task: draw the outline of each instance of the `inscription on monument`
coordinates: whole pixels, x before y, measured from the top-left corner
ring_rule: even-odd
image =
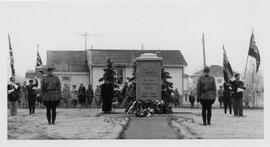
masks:
[[[155,99],[159,96],[158,95],[156,91],[159,89],[157,89],[159,80],[157,78],[149,77],[147,78],[141,78],[141,90],[142,88],[141,95],[142,93],[141,98],[142,99]]]
[[[161,61],[162,59],[154,55],[153,54],[152,58],[140,58],[136,60],[137,62],[137,77],[136,82],[137,80],[136,89],[136,98],[139,99],[144,99],[142,100],[150,99],[154,100],[157,99],[161,100],[161,83],[160,85],[161,79]],[[143,56],[144,55],[140,56],[143,57]]]

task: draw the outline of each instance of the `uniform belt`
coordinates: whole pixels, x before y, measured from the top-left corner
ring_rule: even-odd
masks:
[[[58,91],[58,89],[47,89],[44,91]]]
[[[206,92],[214,90],[212,89],[205,89],[207,90],[202,90],[202,92]]]

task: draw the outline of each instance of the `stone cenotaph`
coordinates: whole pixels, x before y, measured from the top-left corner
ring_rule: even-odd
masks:
[[[136,99],[146,100],[149,99],[155,100],[156,99],[161,100],[161,74],[162,58],[157,56],[156,54],[150,53],[145,53],[135,59],[137,68],[136,69]]]

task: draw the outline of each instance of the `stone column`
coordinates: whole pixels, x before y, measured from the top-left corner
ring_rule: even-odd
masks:
[[[145,53],[138,57],[136,59],[136,63],[137,67],[136,72],[136,99],[140,99],[144,100],[148,99],[157,100],[155,99],[161,100],[161,74],[162,58],[152,53]]]

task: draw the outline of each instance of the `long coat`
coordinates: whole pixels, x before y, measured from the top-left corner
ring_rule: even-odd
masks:
[[[33,85],[29,85],[26,87],[28,94],[28,100],[29,102],[33,102],[36,101],[36,93],[35,86]]]
[[[226,100],[230,101],[231,99],[231,94],[230,85],[228,85],[225,83],[223,84],[224,90],[223,92],[224,100]]]
[[[61,85],[60,81],[58,77],[53,75],[54,76],[46,76],[42,79],[41,84],[41,96],[43,96],[45,102],[46,101],[58,101],[60,99],[61,95]]]
[[[101,87],[101,98],[103,102],[102,109],[104,111],[111,111],[112,107],[112,100],[114,93],[114,89],[112,84],[103,84]]]
[[[216,96],[216,86],[214,77],[210,76],[203,76],[199,78],[197,86],[197,99],[211,100],[215,100]]]

